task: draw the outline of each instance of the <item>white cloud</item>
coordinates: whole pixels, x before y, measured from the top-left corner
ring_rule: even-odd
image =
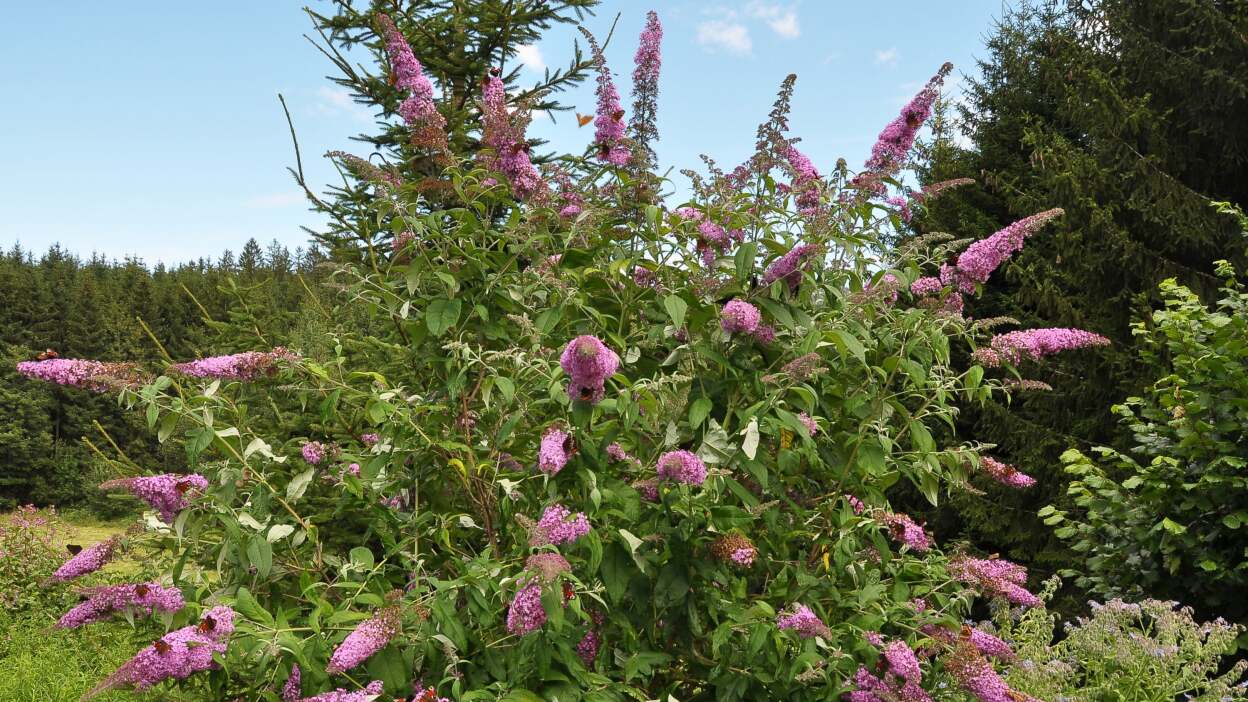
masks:
[[[899,59],[899,50],[895,47],[891,47],[883,50],[877,50],[875,53],[875,63],[890,66],[896,65]]]
[[[336,116],[344,115],[360,121],[369,122],[373,120],[373,116],[368,108],[355,102],[346,88],[338,87],[320,86],[317,91],[318,100],[316,106],[321,114]]]
[[[721,49],[735,54],[749,54],[752,49],[752,43],[747,26],[736,20],[735,13],[729,13],[725,18],[708,20],[701,23],[697,26],[697,43],[712,51]]]
[[[539,73],[544,72],[546,65],[539,46],[532,44],[521,45],[516,48],[517,57],[520,62],[526,69]]]
[[[761,0],[751,0],[746,7],[746,12],[750,17],[764,21],[777,35],[787,39],[797,38],[800,34],[800,27],[795,7],[782,5],[778,3],[768,2]]]
[[[255,196],[246,201],[246,206],[255,209],[272,209],[288,207],[306,202],[305,192],[293,191],[278,192]]]

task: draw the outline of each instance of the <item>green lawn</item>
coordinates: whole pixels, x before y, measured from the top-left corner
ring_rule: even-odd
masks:
[[[53,626],[61,612],[26,612],[17,616],[0,612],[0,702],[75,702],[132,656],[135,651],[151,642],[151,636],[136,633],[123,621],[93,624],[74,630],[60,630]],[[64,541],[86,547],[125,530],[134,520],[103,521],[81,513],[71,512],[63,515],[67,529]],[[154,702],[176,699],[160,688],[150,693],[108,692],[94,699],[102,702]],[[105,573],[124,574],[139,571],[139,564],[123,558],[106,566]]]

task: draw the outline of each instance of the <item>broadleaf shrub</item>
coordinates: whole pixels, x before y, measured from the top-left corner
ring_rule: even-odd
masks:
[[[1248,619],[1248,610],[1236,592],[1247,584],[1245,550],[1248,546],[1248,501],[1243,497],[1248,486],[1248,357],[1248,295],[1228,263],[1217,267],[1224,283],[1219,301],[1209,308],[1192,291],[1170,279],[1160,285],[1165,307],[1154,312],[1151,319],[1134,325],[1141,342],[1142,363],[1163,370],[1148,392],[1113,408],[1136,443],[1129,454],[1098,446],[1091,454],[1072,449],[1063,456],[1066,471],[1073,477],[1069,490],[1077,510],[1061,511],[1049,506],[1040,514],[1086,558],[1077,572],[1077,585],[1101,596],[1134,599],[1147,596],[1181,599],[1206,611],[1242,622]]]
[[[948,673],[969,691],[1005,686],[974,637],[962,642],[956,628],[977,595],[1032,606],[1023,568],[960,546],[947,555],[923,526],[890,508],[888,493],[906,483],[935,503],[946,488],[965,489],[972,473],[1018,486],[1028,480],[951,436],[958,405],[1007,392],[1007,382],[951,363],[954,347],[978,348],[993,368],[1103,341],[1071,330],[1040,330],[990,339],[960,316],[961,301],[1055,211],[1001,232],[948,263],[944,247],[881,254],[882,234],[926,196],[885,204],[949,65],[884,130],[865,171],[821,176],[786,135],[790,77],[747,165],[693,176],[694,199],[671,211],[661,204],[667,181],[648,170],[648,146],[621,129],[620,99],[594,42],[600,69],[597,143],[541,172],[527,156],[525,105],[510,108],[497,74],[483,79],[484,149],[477,160],[458,162],[429,133],[437,108],[402,50],[414,150],[433,151],[445,166],[437,205],[417,186],[358,168],[375,195],[367,221],[349,222],[364,252],[333,275],[340,294],[320,352],[270,349],[170,365],[136,383],[144,368],[70,359],[21,368],[28,375],[87,389],[116,389],[163,440],[184,445],[191,473],[135,476],[106,483],[147,501],[146,530],[78,556],[64,567],[69,576],[92,570],[119,549],[141,549],[162,565],[187,602],[173,627],[96,689],[179,680],[219,698],[341,700],[405,695],[462,700],[794,699],[917,700]],[[653,103],[658,77],[658,19],[651,15],[639,57],[640,103]]]
[[[1190,608],[1175,603],[1146,599],[1136,604],[1116,600],[1089,603],[1091,614],[1066,625],[1060,635],[1055,630],[1056,617],[1042,608],[1031,609],[1016,619],[1003,612],[998,618],[1001,636],[1014,644],[1015,657],[1004,676],[1013,689],[1046,700],[1073,702],[1094,702],[1109,699],[1170,701],[1180,699],[1228,702],[1248,699],[1248,691],[1241,681],[1248,662],[1242,660],[1228,666],[1224,658],[1235,650],[1235,640],[1241,628],[1221,620],[1199,623]],[[1041,596],[1049,596],[1057,584],[1056,577]]]

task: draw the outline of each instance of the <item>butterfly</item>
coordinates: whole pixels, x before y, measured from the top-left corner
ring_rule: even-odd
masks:
[[[140,584],[135,587],[135,593],[137,597],[145,597],[150,593],[150,588],[145,584]]]
[[[570,457],[575,455],[578,451],[578,447],[575,441],[571,435],[568,435],[564,440],[562,447],[565,453]],[[586,390],[590,389],[585,387],[582,391],[582,395],[584,395]],[[590,394],[592,398],[592,390]],[[590,398],[584,398],[588,400]]]
[[[212,632],[216,626],[216,622],[214,618],[208,615],[205,615],[198,625],[198,630],[202,633],[206,634]]]
[[[36,360],[42,361],[59,358],[59,354],[54,350],[49,348],[36,356]]]
[[[78,555],[82,551],[83,547],[77,544],[66,544],[66,548],[68,552],[72,555]]]
[[[622,121],[625,113],[624,110],[620,109],[615,111],[612,115],[613,120],[617,122]]]
[[[162,655],[169,652],[171,649],[171,645],[162,639],[159,639],[154,642],[153,646],[157,653]]]
[[[567,582],[563,582],[562,587],[563,595],[565,602],[575,598],[576,594],[573,586]]]
[[[583,115],[577,111],[576,116],[578,123],[578,127],[583,127],[590,123],[593,119],[593,115]]]
[[[175,489],[180,496],[185,494],[194,487],[190,481],[181,481],[175,484]]]

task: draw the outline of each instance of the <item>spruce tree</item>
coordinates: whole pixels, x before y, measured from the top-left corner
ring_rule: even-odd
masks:
[[[1052,570],[1073,558],[1035,517],[1035,509],[1064,495],[1066,480],[1057,457],[1067,448],[1122,441],[1109,407],[1137,390],[1153,376],[1137,362],[1129,325],[1156,302],[1157,283],[1172,276],[1200,291],[1214,292],[1213,260],[1242,259],[1245,244],[1234,219],[1217,213],[1208,200],[1248,202],[1248,46],[1248,4],[1199,0],[1106,0],[1092,3],[1027,2],[1002,18],[989,39],[979,78],[971,81],[961,116],[968,149],[943,138],[933,146],[924,178],[928,183],[970,174],[981,182],[938,198],[916,222],[918,230],[988,233],[1032,212],[1056,206],[1067,212],[1048,233],[1033,238],[1019,256],[990,282],[985,295],[968,305],[967,313],[977,318],[1014,317],[1025,327],[1041,324],[1089,329],[1113,339],[1113,350],[1092,358],[1055,362],[1033,376],[1054,386],[1053,392],[1030,394],[1010,408],[995,406],[963,416],[969,432],[999,444],[998,454],[1040,478],[1043,488],[1023,496],[967,498],[941,516],[959,513],[963,528],[1012,556]]]
[[[400,85],[386,46],[386,28],[393,25],[411,47],[414,56],[433,83],[440,122],[444,122],[448,151],[460,157],[474,154],[481,148],[481,82],[495,71],[503,81],[513,106],[553,115],[569,108],[556,101],[557,94],[583,81],[594,64],[574,41],[568,67],[546,71],[540,80],[523,82],[517,54],[521,46],[535,44],[545,31],[557,25],[583,21],[600,0],[563,0],[551,2],[514,2],[507,0],[419,0],[407,3],[335,0],[332,14],[308,10],[318,36],[312,40],[339,71],[330,79],[349,92],[355,101],[376,111],[376,130],[354,137],[366,148],[355,154],[340,154],[337,160],[343,172],[342,184],[330,188],[325,198],[315,194],[304,178],[300,161],[291,172],[314,201],[314,209],[328,216],[325,230],[310,233],[339,256],[355,257],[361,249],[388,238],[390,232],[352,232],[343,224],[356,218],[373,195],[368,174],[376,169],[438,199],[439,175],[445,163],[438,150],[423,142],[405,123],[400,111],[409,91]],[[374,61],[354,60],[353,53],[370,52]],[[373,74],[363,67],[368,63],[386,68]],[[540,149],[540,140],[529,144]]]

